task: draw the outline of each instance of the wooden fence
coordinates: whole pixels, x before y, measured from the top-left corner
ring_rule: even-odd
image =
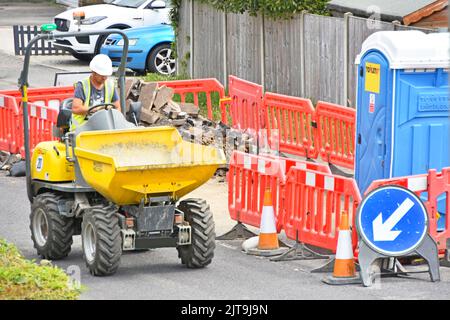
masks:
[[[404,30],[417,29],[429,32],[434,30],[414,28],[368,19],[359,18],[348,14],[343,18],[331,17],[302,13],[289,20],[275,21],[261,16],[253,17],[246,14],[226,14],[198,1],[190,0],[183,0],[180,12],[180,31],[177,41],[179,61],[178,71],[186,71],[191,76],[197,78],[215,77],[226,84],[228,75],[232,75],[264,85],[265,90],[284,94],[309,98],[314,101],[321,100],[354,107],[356,90],[356,71],[354,62],[364,40],[372,33],[383,30]]]

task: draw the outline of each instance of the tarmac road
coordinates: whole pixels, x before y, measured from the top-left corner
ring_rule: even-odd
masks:
[[[278,262],[272,262],[265,258],[246,255],[240,251],[240,241],[217,241],[217,246],[212,264],[205,268],[193,270],[185,268],[178,259],[176,250],[172,248],[158,249],[136,253],[127,253],[122,256],[121,265],[117,273],[109,277],[93,277],[87,271],[82,258],[80,236],[75,236],[71,254],[64,260],[54,263],[65,269],[81,271],[81,283],[89,288],[80,298],[85,299],[200,299],[204,300],[213,299],[223,300],[236,299],[277,299],[282,300],[293,299],[448,299],[450,295],[450,269],[441,268],[441,282],[431,283],[427,274],[415,275],[413,279],[397,278],[387,278],[372,288],[365,288],[360,285],[340,286],[329,286],[321,282],[324,274],[310,274],[310,270],[323,264],[325,260]],[[0,236],[16,244],[26,257],[39,260],[34,250],[30,237],[28,216],[30,211],[25,189],[25,178],[6,177],[4,172],[0,172],[0,213],[1,217]],[[192,196],[202,195],[207,199],[218,193],[218,197],[224,197],[223,204],[226,205],[226,185],[211,181]],[[218,201],[208,201],[217,204],[212,206],[217,226],[218,235],[227,230],[232,223],[223,212],[217,212]]]
[[[218,241],[213,262],[207,268],[194,270],[185,268],[178,259],[176,249],[158,249],[136,253],[124,253],[121,262],[121,266],[116,274],[110,277],[93,277],[87,271],[82,258],[80,236],[75,236],[71,254],[64,260],[53,263],[80,276],[81,283],[89,289],[81,295],[82,299],[217,299],[221,300],[240,299],[365,299],[448,299],[450,295],[450,268],[441,268],[441,281],[437,283],[430,282],[428,274],[418,274],[408,278],[384,278],[372,288],[365,288],[360,285],[342,286],[329,286],[321,282],[324,274],[311,274],[309,271],[324,264],[325,260],[277,262],[272,262],[265,258],[245,255],[240,249],[241,241]],[[25,179],[8,177],[0,170],[0,236],[16,244],[27,258],[39,260],[30,238],[29,221],[30,206],[26,194]],[[229,217],[227,209],[227,185],[212,180],[194,192],[189,196],[205,198],[211,205],[216,225],[216,232],[219,236],[235,224]],[[0,54],[0,89],[17,89],[16,83],[21,69],[22,58],[12,56],[3,50]],[[67,68],[62,61],[57,68],[49,66],[37,57],[31,61],[39,63],[32,66],[30,76],[30,85],[37,87],[49,86],[53,84],[53,74],[61,69],[70,70],[74,65],[73,60],[68,59]]]

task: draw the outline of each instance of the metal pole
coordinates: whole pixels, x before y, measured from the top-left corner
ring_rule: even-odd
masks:
[[[300,15],[300,73],[301,71],[300,79],[301,87],[300,89],[302,98],[303,97],[305,97],[305,77],[305,54],[304,41],[305,37],[304,34],[305,30],[304,25],[304,20],[305,14],[308,12],[305,10],[303,10]]]
[[[190,77],[193,78],[194,78],[194,60],[193,62],[194,56],[194,0],[191,0],[190,3]]]
[[[261,12],[261,16],[260,33],[260,51],[261,55],[260,59],[261,75],[261,84],[263,87],[263,91],[265,87],[265,34],[264,29],[265,31],[264,22],[264,12]]]
[[[223,31],[222,35],[223,39],[223,72],[224,74],[223,79],[223,83],[226,88],[227,86],[228,71],[227,68],[227,39],[228,41],[227,34],[227,13],[225,10],[223,13]]]
[[[348,70],[349,62],[349,21],[351,15],[352,17],[352,12],[348,12],[344,14],[344,72],[343,95],[344,105],[348,107],[348,90],[349,74]]]

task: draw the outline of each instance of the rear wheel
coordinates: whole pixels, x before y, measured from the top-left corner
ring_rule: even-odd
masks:
[[[180,202],[178,209],[184,212],[186,221],[190,224],[192,234],[191,245],[182,246],[178,246],[177,249],[182,262],[184,264],[189,268],[202,268],[210,264],[214,256],[215,242],[215,226],[212,213],[208,204],[203,199],[188,199]]]
[[[147,58],[147,69],[149,72],[162,74],[165,75],[171,75],[175,73],[176,69],[176,62],[172,48],[170,44],[162,44],[155,47],[150,53]]]
[[[117,214],[117,209],[112,205],[101,205],[93,207],[83,215],[82,228],[82,245],[84,258],[87,266],[91,274],[98,276],[105,276],[114,274],[118,269],[122,252],[120,230]]]
[[[58,202],[63,196],[50,192],[38,195],[35,199],[31,207],[30,222],[31,238],[39,255],[46,259],[56,260],[61,259],[67,256],[71,250],[71,246],[73,242],[72,238],[74,231],[74,219],[65,217],[60,214],[58,207]]]

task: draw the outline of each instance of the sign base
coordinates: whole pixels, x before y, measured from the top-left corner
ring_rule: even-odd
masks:
[[[246,251],[246,254],[251,255],[259,256],[268,257],[278,256],[284,254],[288,249],[284,247],[281,247],[277,249],[268,250],[264,250],[256,248],[251,248]]]
[[[358,258],[360,267],[360,275],[364,286],[369,287],[373,284],[375,273],[380,270],[373,269],[373,265],[376,260],[383,258],[392,258],[391,256],[387,256],[374,251],[364,241],[360,241],[359,254]],[[439,261],[437,245],[433,238],[428,234],[426,234],[423,241],[413,252],[421,256],[428,263],[430,276],[432,282],[440,281]]]
[[[296,242],[293,247],[292,247],[281,255],[277,257],[271,258],[270,260],[275,262],[280,261],[305,260],[322,259],[329,259],[329,257],[328,256],[319,254],[308,248],[305,244],[298,242]]]
[[[444,267],[450,267],[450,239],[447,239],[446,248],[444,259],[440,262],[440,265]]]

